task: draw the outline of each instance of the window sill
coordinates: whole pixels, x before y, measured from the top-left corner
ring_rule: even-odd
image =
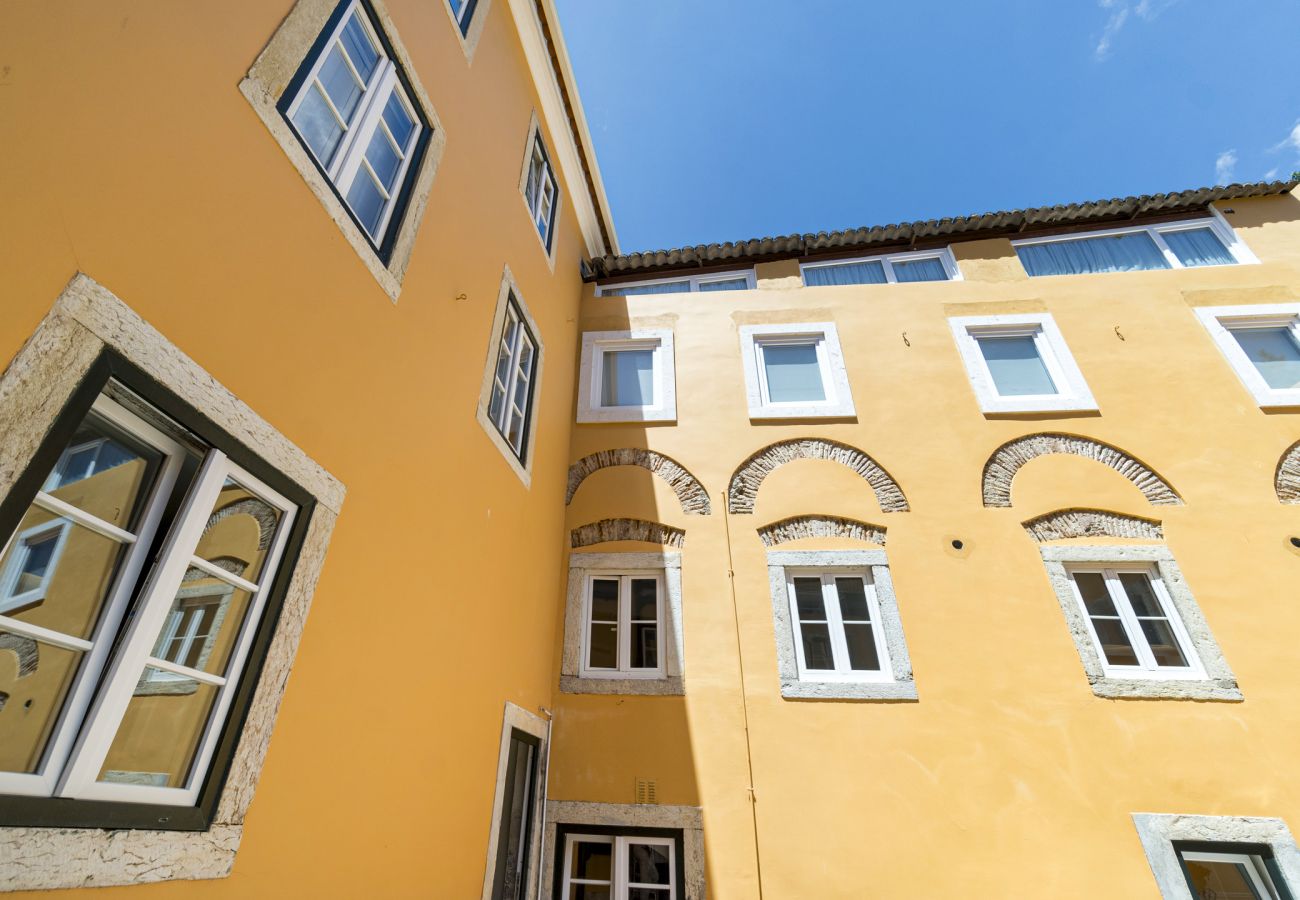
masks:
[[[842,681],[829,681],[825,682],[781,679],[781,696],[787,699],[835,700],[915,701],[919,700],[915,681],[866,682]]]
[[[564,693],[598,695],[685,696],[684,681],[681,676],[667,676],[660,678],[598,678],[569,675],[562,675],[560,681],[560,690]]]
[[[1220,679],[1172,680],[1119,678],[1105,676],[1095,679],[1090,677],[1089,681],[1093,692],[1096,696],[1109,699],[1180,699],[1209,701],[1242,702],[1245,698],[1234,680]]]
[[[758,405],[749,407],[748,413],[750,420],[803,419],[825,418],[830,419],[851,419],[857,417],[853,402],[849,400],[832,404],[818,404],[779,406]]]
[[[1052,399],[1035,398],[1031,400],[1020,400],[996,398],[980,398],[981,411],[986,414],[1020,414],[1065,412],[1099,412],[1099,407],[1094,398],[1069,396]]]

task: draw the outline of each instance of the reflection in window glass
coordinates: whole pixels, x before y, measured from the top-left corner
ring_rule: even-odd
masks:
[[[1241,328],[1229,329],[1232,335],[1270,388],[1285,389],[1300,387],[1300,348],[1290,328],[1280,326],[1269,328]]]
[[[652,347],[643,349],[611,350],[603,352],[602,373],[602,406],[653,406],[656,401],[654,387],[654,365],[655,351]]]
[[[817,345],[814,341],[806,343],[764,343],[760,345],[769,403],[821,402],[826,399]]]
[[[1024,396],[1057,394],[1057,389],[1038,350],[1035,337],[1030,334],[1000,337],[976,337],[998,394],[1002,396]]]

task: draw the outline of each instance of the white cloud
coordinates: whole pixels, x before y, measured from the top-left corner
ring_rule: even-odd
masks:
[[[1269,181],[1273,180],[1278,175],[1279,169],[1278,167],[1273,167],[1265,173],[1264,180]]]
[[[1181,0],[1140,0],[1134,10],[1137,16],[1146,21],[1152,21],[1168,9],[1177,4]]]
[[[1094,49],[1094,55],[1097,61],[1105,61],[1110,55],[1115,38],[1128,22],[1131,13],[1144,22],[1152,22],[1167,10],[1177,4],[1181,0],[1140,0],[1135,4],[1131,4],[1129,0],[1098,0],[1099,7],[1110,12],[1100,38]]]
[[[1111,14],[1105,26],[1103,33],[1094,50],[1094,56],[1099,61],[1103,61],[1109,57],[1113,40],[1123,27],[1129,16],[1129,10],[1127,6],[1121,6]],[[1102,4],[1104,8],[1112,8],[1115,4],[1115,0],[1111,0]]]
[[[1270,152],[1277,152],[1284,149],[1290,148],[1295,150],[1300,154],[1300,122],[1297,123],[1283,140],[1270,148]]]
[[[1233,176],[1238,160],[1236,149],[1229,149],[1219,154],[1215,161],[1215,172],[1216,184],[1227,184]]]

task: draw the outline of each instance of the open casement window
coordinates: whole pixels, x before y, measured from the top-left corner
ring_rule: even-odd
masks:
[[[1262,408],[1300,406],[1300,304],[1275,304],[1261,306],[1205,307],[1196,309],[1196,313],[1239,378]]]
[[[537,354],[537,343],[524,318],[514,297],[510,296],[507,301],[502,329],[499,336],[489,406],[486,414],[521,462],[525,461],[528,432],[531,426],[535,361]]]
[[[1090,635],[1100,656],[1105,673],[1111,678],[1200,679],[1206,677],[1182,622],[1157,572],[1146,566],[1111,567],[1075,565],[1067,567],[1080,608],[1087,621]]]
[[[676,417],[673,335],[671,329],[628,332],[584,332],[580,378],[578,422],[649,421],[673,421]]]
[[[824,286],[899,283],[956,280],[961,280],[961,275],[949,248],[937,250],[902,253],[828,262],[801,263],[800,268],[805,286]]]
[[[697,275],[686,275],[598,285],[595,296],[628,296],[690,292],[710,292],[754,289],[756,285],[754,270],[743,270]]]
[[[615,574],[603,572],[587,576],[583,621],[584,625],[580,676],[590,678],[661,678],[665,676],[664,649],[665,594],[663,572],[641,571]]]
[[[871,572],[821,572],[794,569],[787,571],[787,588],[795,637],[795,648],[800,677],[814,680],[889,681],[893,679]]]
[[[553,244],[553,234],[559,200],[557,183],[549,155],[543,143],[539,127],[533,127],[523,187],[524,200],[530,216],[547,253],[551,252]]]
[[[1293,896],[1268,846],[1203,843],[1202,842],[1174,844],[1176,855],[1193,898],[1209,900],[1293,900]]]
[[[831,322],[805,325],[773,326],[742,326],[740,332],[750,418],[756,419],[775,418],[842,417],[855,415],[836,328]]]
[[[594,900],[672,900],[679,898],[678,848],[676,839],[664,837],[569,833],[565,837],[561,891],[557,897]]]
[[[1254,263],[1258,261],[1223,218],[1216,213],[1210,217],[1177,222],[1098,231],[1067,237],[1031,238],[1012,243],[1027,273],[1031,276],[1086,274],[1183,268]]]
[[[268,607],[300,510],[298,505],[113,381],[88,409],[55,428],[71,434],[40,471],[34,495],[6,498],[5,506],[19,516],[3,550],[0,637],[0,794],[67,800],[194,807],[207,786],[227,724],[243,718],[231,709]]]
[[[1053,318],[1045,313],[1037,314],[978,317],[955,317],[949,321],[970,380],[984,413],[1010,413],[1052,411],[1091,411],[1098,407]]]
[[[501,806],[492,881],[491,900],[526,900],[529,895],[529,878],[537,794],[541,743],[537,736],[512,728],[506,748],[506,769],[501,791]]]
[[[281,105],[283,114],[382,258],[387,255],[390,229],[414,173],[412,165],[429,126],[412,102],[404,80],[362,0],[351,0],[342,4],[295,78],[296,91],[287,91]]]

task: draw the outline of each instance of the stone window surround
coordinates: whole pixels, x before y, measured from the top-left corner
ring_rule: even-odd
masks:
[[[409,83],[411,99],[429,124],[431,133],[418,167],[411,177],[410,195],[400,223],[389,224],[395,235],[387,264],[382,260],[329,181],[318,168],[309,150],[296,136],[277,105],[339,4],[339,0],[297,0],[239,85],[240,90],[313,193],[317,196],[344,236],[393,302],[398,298],[420,224],[425,213],[435,173],[446,143],[446,135],[429,96],[419,80],[413,63],[382,0],[365,0],[374,26],[383,33],[393,52],[393,61]],[[474,17],[481,21],[481,10]]]
[[[1039,547],[1053,589],[1062,610],[1094,695],[1105,698],[1188,699],[1199,700],[1240,701],[1244,699],[1231,670],[1186,582],[1170,550],[1165,545],[1111,545],[1065,546],[1056,545]],[[1114,677],[1107,675],[1074,592],[1067,563],[1102,564],[1128,562],[1153,562],[1205,673],[1205,678],[1192,680],[1166,680]]]
[[[577,403],[577,423],[647,422],[652,421],[671,422],[677,419],[675,383],[674,337],[672,329],[638,329],[623,331],[583,332],[581,339],[581,355]],[[648,349],[654,352],[653,377],[657,403],[649,406],[605,406],[601,404],[603,364],[597,357],[606,349]]]
[[[1133,813],[1132,818],[1147,859],[1164,900],[1196,900],[1189,889],[1174,847],[1174,842],[1213,842],[1267,845],[1292,894],[1300,893],[1300,851],[1284,820],[1277,818]]]
[[[257,448],[258,455],[317,500],[212,824],[204,832],[0,827],[0,891],[108,886],[171,880],[218,878],[229,876],[281,701],[331,535],[345,495],[344,486],[110,292],[84,274],[76,274],[0,379],[0,493],[8,490],[27,465],[63,407],[103,349],[112,348],[244,445]]]
[[[510,268],[505,265],[492,322],[476,417],[480,425],[526,488],[531,487],[531,470],[537,432],[537,417],[532,414],[540,403],[545,359],[545,348],[541,333],[518,288]],[[519,312],[536,342],[536,356],[534,361],[531,408],[529,415],[522,462],[490,417],[488,413],[492,396],[494,372],[509,299],[512,295]]]
[[[755,420],[818,418],[852,418],[856,416],[843,353],[835,324],[831,322],[746,325],[738,327],[749,417]],[[764,339],[803,336],[820,336],[826,357],[826,366],[823,372],[824,386],[828,399],[821,402],[795,403],[774,405],[763,403],[762,381],[765,375],[759,372],[758,347]]]
[[[768,551],[767,561],[776,640],[777,663],[782,698],[791,699],[835,700],[915,701],[918,696],[886,555],[883,549],[808,551]],[[817,681],[800,678],[795,647],[795,634],[791,616],[786,574],[786,568],[871,570],[880,621],[877,625],[882,630],[888,652],[893,680],[881,682]]]
[[[475,7],[472,11],[468,29],[462,31],[461,24],[457,19],[449,0],[434,0],[442,5],[446,11],[454,33],[466,58],[467,64],[472,64],[474,55],[483,31],[489,9],[491,4],[491,0],[476,0]]]
[[[525,898],[531,900],[537,896],[538,867],[542,857],[543,817],[543,795],[548,776],[547,768],[549,728],[547,720],[507,700],[505,705],[488,843],[482,900],[491,900],[495,875],[497,848],[503,805],[511,733],[516,729],[539,739],[534,803],[529,826],[531,851],[525,876],[526,883]]]
[[[586,825],[616,827],[681,829],[683,836],[683,853],[685,868],[681,881],[685,888],[683,900],[705,900],[705,866],[702,810],[698,807],[673,805],[621,804],[551,800],[547,802],[541,900],[551,900],[554,890],[557,825]]]
[[[531,114],[524,151],[519,189],[520,197],[530,229],[536,237],[548,264],[550,271],[554,273],[561,216],[563,211],[563,193],[552,155],[541,131],[540,121],[535,110]],[[550,168],[550,172],[555,188],[553,203],[552,220],[549,233],[549,247],[537,227],[531,210],[528,206],[526,196],[527,182],[531,164],[534,142],[540,143]],[[481,13],[476,9],[475,14],[476,18]]]
[[[682,620],[681,554],[673,550],[656,553],[570,553],[560,688],[562,692],[580,694],[654,695],[685,695]],[[665,676],[660,678],[583,677],[579,675],[585,625],[583,618],[586,579],[589,574],[662,568],[666,595],[663,607],[667,621],[662,624],[665,634]]]
[[[1036,313],[950,317],[948,321],[969,380],[982,412],[988,414],[1048,412],[1096,412],[1098,406],[1051,313]],[[1055,384],[1056,393],[1052,395],[1005,396],[999,393],[978,340],[982,332],[992,336],[1032,336],[1042,362]]]
[[[1294,339],[1300,339],[1300,303],[1204,307],[1195,308],[1194,312],[1243,385],[1251,394],[1258,406],[1264,409],[1300,406],[1300,388],[1274,388],[1269,386],[1234,337],[1230,326],[1271,325],[1287,327]]]

